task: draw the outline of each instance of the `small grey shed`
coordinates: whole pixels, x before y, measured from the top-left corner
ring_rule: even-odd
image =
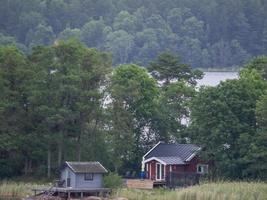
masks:
[[[61,175],[60,176],[60,183],[61,181],[63,187],[80,188],[100,188],[103,186],[102,183],[102,178],[104,173],[107,173],[107,170],[98,162],[68,162],[66,161],[63,165],[60,171]]]

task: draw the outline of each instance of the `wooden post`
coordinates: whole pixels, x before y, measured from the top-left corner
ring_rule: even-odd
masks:
[[[51,174],[51,151],[50,146],[48,146],[47,155],[47,177],[50,178]]]

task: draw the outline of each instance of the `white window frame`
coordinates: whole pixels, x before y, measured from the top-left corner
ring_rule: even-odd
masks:
[[[164,176],[167,176],[165,174],[166,172],[165,165],[160,163],[156,163],[156,171],[155,169],[156,173],[156,180],[159,181],[164,180],[165,177],[163,177],[162,170],[162,168],[164,172]],[[158,177],[158,172],[157,168],[159,165],[159,180]]]
[[[94,174],[92,173],[85,173],[84,176],[84,180],[87,181],[93,181],[94,177]]]
[[[197,173],[200,174],[207,174],[209,169],[208,170],[208,165],[206,164],[198,164],[197,167]],[[199,166],[201,170],[199,172]],[[206,168],[206,171],[203,169]]]

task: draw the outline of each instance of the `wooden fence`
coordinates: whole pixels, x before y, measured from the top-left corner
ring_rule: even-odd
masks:
[[[181,187],[185,187],[194,185],[199,184],[199,180],[200,174],[196,173],[182,172],[171,172],[166,175],[166,187],[173,188]]]

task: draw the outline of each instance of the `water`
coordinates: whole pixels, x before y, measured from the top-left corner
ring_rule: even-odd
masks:
[[[204,86],[202,85],[209,86],[214,86],[218,85],[221,81],[224,81],[228,79],[234,79],[238,78],[238,72],[204,72],[204,78],[198,81],[198,86]]]

